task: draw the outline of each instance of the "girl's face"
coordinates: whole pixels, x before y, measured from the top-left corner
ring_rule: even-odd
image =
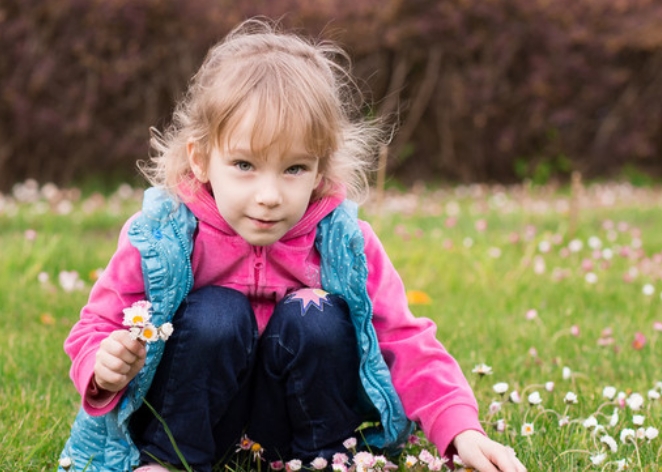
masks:
[[[206,164],[200,155],[196,153],[194,145],[189,142],[188,151],[189,159],[193,172],[200,181],[211,185],[217,207],[224,220],[245,240],[252,245],[261,246],[269,245],[279,240],[302,218],[309,204],[312,194],[322,177],[319,171],[319,158],[307,152],[302,138],[295,140],[286,152],[281,152],[277,143],[267,148],[265,155],[255,156],[251,150],[252,121],[244,119],[236,128],[226,147],[215,146]]]

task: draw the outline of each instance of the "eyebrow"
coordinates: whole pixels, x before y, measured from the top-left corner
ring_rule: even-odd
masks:
[[[318,159],[318,156],[305,152],[307,153],[301,153],[293,154],[287,153],[280,157],[282,157],[296,161],[300,160],[309,161],[314,161]],[[236,147],[229,150],[230,155],[238,154],[247,158],[251,158],[256,157],[252,150],[245,148],[240,148]]]

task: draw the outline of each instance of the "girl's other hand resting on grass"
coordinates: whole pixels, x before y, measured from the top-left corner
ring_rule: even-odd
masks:
[[[526,468],[517,458],[513,449],[492,440],[478,431],[468,430],[457,435],[453,442],[459,456],[466,466],[476,469],[481,472],[526,472]]]
[[[144,365],[146,356],[146,350],[143,342],[132,338],[128,330],[115,330],[106,339],[102,341],[96,355],[96,360],[94,370],[94,379],[98,387],[106,391],[117,392],[123,389],[137,374]]]

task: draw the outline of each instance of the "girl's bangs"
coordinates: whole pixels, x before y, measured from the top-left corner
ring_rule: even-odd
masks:
[[[297,142],[303,143],[307,152],[322,159],[326,157],[338,147],[338,120],[328,104],[324,106],[325,101],[319,97],[320,93],[307,87],[298,88],[293,85],[286,87],[279,81],[261,80],[248,92],[242,96],[234,110],[217,128],[217,145],[231,146],[232,138],[245,116],[253,116],[252,123],[249,127],[251,135],[251,153],[264,158],[275,145],[280,154],[285,153]]]

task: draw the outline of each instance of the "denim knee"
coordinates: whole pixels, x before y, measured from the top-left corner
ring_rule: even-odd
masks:
[[[236,290],[225,287],[213,286],[207,286],[189,294],[180,307],[173,321],[176,332],[186,337],[188,342],[193,344],[200,355],[207,355],[217,353],[219,346],[228,346],[228,343],[238,349],[245,349],[248,356],[253,354],[257,337],[257,326],[250,303],[246,296]]]
[[[302,291],[295,292],[282,300],[277,304],[264,334],[265,342],[275,348],[272,359],[276,363],[280,363],[281,371],[288,368],[282,363],[299,360],[309,363],[315,363],[321,358],[345,359],[352,365],[355,361],[355,355],[357,348],[355,331],[350,318],[348,306],[342,298],[336,295],[327,294],[314,301],[309,301],[309,293],[314,289],[303,289],[308,295],[301,295]],[[269,343],[268,338],[278,342]],[[268,357],[265,362],[271,362]],[[326,292],[316,291],[321,294]]]

